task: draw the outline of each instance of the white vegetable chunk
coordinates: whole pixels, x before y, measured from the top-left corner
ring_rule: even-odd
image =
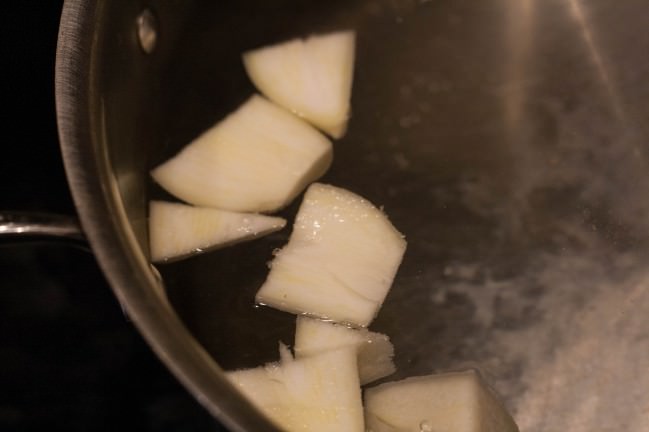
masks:
[[[360,385],[358,379],[355,350],[351,348],[324,352],[324,353],[306,358],[269,364],[258,368],[230,372],[226,374],[232,383],[261,411],[281,428],[289,432],[297,431],[322,432],[340,431],[345,432],[364,432],[364,424]]]
[[[335,138],[340,138],[345,134],[349,115],[355,52],[355,34],[351,30],[322,35],[316,35],[303,39],[295,39],[275,45],[264,47],[244,53],[243,62],[250,79],[259,90],[271,100],[302,117]]]
[[[475,371],[467,371],[409,378],[401,381],[387,383],[366,390],[364,395],[366,423],[367,429],[376,432],[419,432],[424,431],[447,432],[517,432],[518,428],[514,421],[492,391]]]
[[[357,348],[359,377],[361,386],[394,373],[396,369],[393,361],[394,349],[388,336],[365,329],[353,329],[346,326],[303,316],[299,316],[296,321],[296,329],[294,347],[296,359],[314,355],[327,351],[348,347]]]
[[[286,220],[279,217],[273,217],[257,214],[232,212],[223,210],[190,206],[185,204],[154,200],[149,203],[149,235],[151,260],[155,262],[176,260],[197,253],[253,239],[281,229],[285,226]]]
[[[283,363],[287,363],[292,362],[294,358],[288,346],[283,343],[284,342],[279,342],[279,352],[280,362]]]
[[[288,312],[310,315],[365,327],[374,319],[388,292],[406,249],[406,242],[381,211],[360,196],[337,187],[317,183],[309,186],[297,215],[289,242],[276,256],[272,262],[269,275],[257,294],[256,301]]]
[[[326,172],[332,160],[332,144],[326,137],[298,117],[259,96],[255,95],[234,112],[190,143],[177,155],[156,168],[151,173],[156,182],[176,197],[195,205],[245,212],[271,212],[285,206],[311,182]]]

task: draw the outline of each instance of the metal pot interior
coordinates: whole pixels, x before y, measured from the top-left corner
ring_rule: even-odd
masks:
[[[239,55],[245,50],[294,37],[343,28],[356,29],[358,39],[351,119],[348,134],[335,143],[334,164],[321,181],[351,189],[382,207],[409,242],[408,251],[387,300],[371,328],[390,335],[395,346],[398,373],[390,379],[477,366],[502,397],[523,431],[648,430],[649,278],[649,186],[648,111],[649,34],[646,30],[647,1],[419,0],[359,2],[257,1],[235,2],[181,1],[100,2],[95,16],[97,33],[92,50],[91,121],[96,149],[110,164],[117,196],[143,253],[147,254],[146,205],[149,198],[171,198],[150,180],[148,172],[256,91],[245,74]],[[252,367],[277,358],[277,342],[293,343],[294,316],[254,304],[254,296],[265,277],[273,250],[288,241],[289,228],[263,239],[157,267],[173,310],[212,359],[225,369]],[[144,9],[153,13],[157,44],[149,54],[140,47],[136,21]],[[280,213],[292,221],[300,198]]]

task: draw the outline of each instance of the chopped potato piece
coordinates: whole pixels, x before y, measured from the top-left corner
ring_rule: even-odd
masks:
[[[356,347],[358,351],[358,359],[359,377],[361,386],[396,372],[393,360],[394,350],[388,336],[365,329],[355,329],[342,325],[311,318],[299,316],[296,322],[296,328],[294,348],[296,359],[321,353],[325,351],[347,347]]]
[[[281,363],[273,363],[253,369],[227,372],[227,377],[257,407],[281,428],[289,432],[297,431],[322,432],[341,431],[364,432],[364,425],[360,386],[358,378],[355,348],[346,348],[322,353],[317,355],[295,360],[287,359],[285,351]]]
[[[286,225],[286,219],[255,214],[233,212],[209,208],[195,207],[183,204],[163,201],[151,201],[149,207],[149,235],[151,259],[155,262],[176,260],[197,253],[253,239],[281,229]]]
[[[177,197],[192,204],[242,212],[271,212],[285,206],[311,182],[326,172],[332,160],[332,144],[326,137],[298,117],[259,96],[253,96],[233,113],[198,137],[175,156],[152,171],[153,178],[164,188]]]
[[[492,391],[475,371],[451,373],[414,377],[399,381],[384,384],[365,390],[365,412],[367,429],[376,432],[419,432],[424,431],[447,432],[517,432],[518,428],[511,417]]]
[[[282,250],[277,253],[266,281],[257,293],[256,301],[288,312],[310,315],[365,327],[373,320],[388,293],[406,248],[406,243],[403,237],[392,225],[383,212],[361,197],[344,189],[317,183],[309,186],[297,216],[289,242]]]
[[[302,39],[296,39],[270,46],[260,48],[244,53],[243,60],[248,75],[257,88],[271,100],[302,117],[335,138],[340,138],[345,134],[349,115],[354,64],[355,34],[350,30],[323,35],[317,35]]]

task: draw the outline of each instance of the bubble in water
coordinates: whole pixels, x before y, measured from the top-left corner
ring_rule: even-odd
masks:
[[[420,422],[419,426],[420,432],[433,432],[433,427],[431,423],[427,420],[424,420]]]

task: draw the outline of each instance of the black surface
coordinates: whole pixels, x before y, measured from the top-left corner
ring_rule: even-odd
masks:
[[[0,430],[80,430],[199,431],[222,430],[160,363],[125,316],[106,283],[91,254],[59,245],[33,244],[0,246]],[[12,2],[4,14],[3,39],[3,100],[4,104],[2,152],[0,159],[0,210],[26,210],[74,214],[74,209],[65,178],[57,139],[54,100],[54,63],[58,25],[62,1]]]

